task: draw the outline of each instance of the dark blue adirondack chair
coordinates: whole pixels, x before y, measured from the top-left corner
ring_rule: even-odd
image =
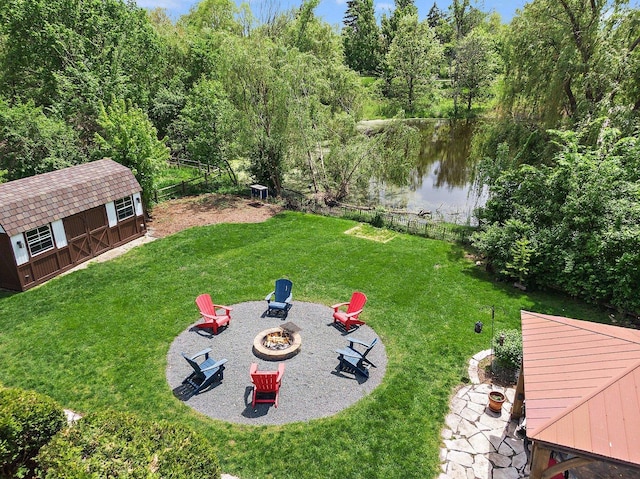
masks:
[[[222,359],[217,361],[209,356],[212,348],[207,348],[189,357],[184,353],[181,354],[194,370],[192,374],[186,378],[183,382],[188,384],[195,388],[194,394],[198,393],[212,384],[216,381],[222,381],[223,377],[223,373],[227,359]],[[203,355],[205,360],[199,363],[195,360]]]
[[[276,281],[275,286],[275,290],[268,294],[265,299],[268,304],[267,315],[273,315],[271,314],[286,316],[292,305],[292,281],[282,278]]]
[[[338,359],[340,362],[338,366],[340,370],[356,373],[368,378],[369,376],[369,366],[377,367],[366,357],[377,342],[379,338],[375,338],[369,343],[353,337],[349,337],[349,346],[336,351],[339,355]],[[356,349],[356,344],[361,346],[360,350]]]

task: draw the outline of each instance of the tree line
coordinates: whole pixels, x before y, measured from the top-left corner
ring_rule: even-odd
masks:
[[[416,131],[399,121],[381,135],[367,136],[356,129],[365,95],[359,75],[344,63],[340,33],[313,14],[319,0],[304,0],[299,8],[256,17],[247,5],[238,8],[232,0],[203,0],[174,23],[163,10],[146,11],[121,0],[5,0],[0,16],[0,177],[4,182],[107,156],[131,168],[142,185],[147,208],[154,188],[154,174],[170,155],[218,166],[236,183],[239,169],[246,169],[255,181],[266,185],[279,195],[286,175],[298,175],[316,193],[337,201],[346,197],[355,185],[365,185],[371,177],[402,181],[411,164],[411,157],[396,152],[416,150]]]
[[[638,138],[640,103],[640,13],[625,0],[532,0],[506,26],[497,15],[483,12],[468,0],[454,0],[446,12],[434,5],[422,21],[414,0],[395,0],[393,11],[377,19],[372,0],[349,0],[341,29],[334,28],[314,14],[319,0],[305,0],[291,11],[278,11],[269,0],[239,7],[230,0],[203,0],[174,22],[162,10],[146,11],[127,0],[3,0],[0,16],[0,182],[16,179],[108,156],[131,168],[143,187],[145,203],[150,206],[156,172],[171,155],[217,166],[235,183],[244,169],[254,181],[269,186],[277,196],[291,182],[304,185],[326,201],[341,201],[374,178],[401,185],[407,182],[417,149],[417,132],[400,120],[438,102],[450,101],[452,117],[467,115],[479,101],[490,109],[473,145],[477,186],[489,189],[488,205],[477,212],[481,228],[475,244],[498,275],[525,282],[529,287],[557,287],[581,297],[638,312],[640,305],[633,293],[640,281],[640,230]],[[356,127],[372,97],[390,102],[392,122],[378,135],[365,135]]]

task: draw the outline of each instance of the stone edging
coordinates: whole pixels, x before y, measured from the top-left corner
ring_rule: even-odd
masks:
[[[469,361],[468,374],[469,379],[472,384],[480,384],[480,381],[478,373],[478,367],[480,362],[493,354],[491,349],[487,349],[479,352],[472,357]]]

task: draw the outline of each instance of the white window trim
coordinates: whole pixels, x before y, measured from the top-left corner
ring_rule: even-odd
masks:
[[[15,235],[10,238],[16,262],[18,266],[29,262],[29,256],[25,239],[23,233],[18,233],[20,234]]]
[[[133,201],[134,203],[136,216],[142,216],[143,214],[143,207],[141,197],[141,193],[135,193],[133,196]]]
[[[116,213],[117,218],[118,222],[123,221],[132,217],[135,216],[135,205],[132,196],[126,196],[115,201]],[[120,212],[129,208],[131,209],[131,213],[123,218],[120,218]],[[119,208],[118,206],[118,202],[123,202],[128,199],[131,204],[127,204],[123,207]]]
[[[66,233],[64,229],[63,220],[58,220],[51,223],[51,227],[56,246],[60,249],[66,247],[68,244],[66,237]]]
[[[118,221],[117,216],[115,205],[114,201],[110,202],[105,205],[107,214],[109,227],[112,227],[116,226]]]
[[[26,241],[28,250],[31,257],[34,257],[44,253],[50,251],[55,248],[55,244],[52,230],[50,223],[45,225],[41,226],[25,232],[24,234]],[[37,252],[33,253],[31,249],[31,244],[28,238],[28,233],[35,230],[38,230],[45,227],[47,228],[51,242],[51,246],[50,247]],[[38,237],[40,241],[40,234]]]

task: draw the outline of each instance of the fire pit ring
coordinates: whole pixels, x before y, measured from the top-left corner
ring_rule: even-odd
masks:
[[[288,359],[296,355],[300,351],[301,345],[301,337],[298,331],[295,332],[278,327],[271,328],[261,331],[255,338],[253,344],[253,351],[254,355],[261,359],[269,361],[278,361]],[[290,336],[291,342],[289,346],[283,349],[269,349],[264,343],[266,336],[273,334],[281,333],[284,331]]]

